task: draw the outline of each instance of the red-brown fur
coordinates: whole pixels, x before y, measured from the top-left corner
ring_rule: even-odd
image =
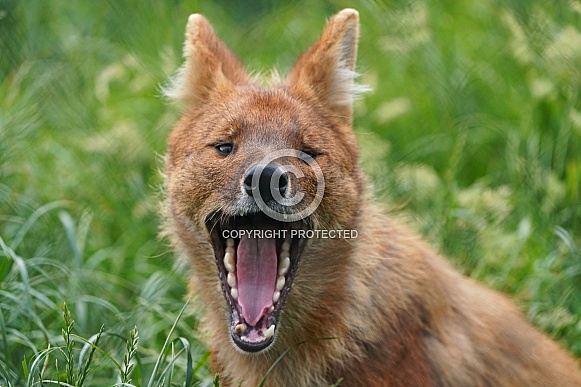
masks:
[[[329,385],[341,379],[344,386],[581,386],[581,374],[578,362],[522,318],[518,310],[504,297],[456,273],[447,262],[419,238],[385,214],[364,192],[365,179],[358,165],[358,150],[351,124],[354,69],[359,15],[353,10],[343,10],[329,21],[321,37],[299,60],[286,81],[267,89],[257,86],[228,48],[218,39],[207,20],[198,14],[189,18],[185,48],[186,63],[170,95],[187,101],[186,109],[169,136],[166,170],[168,231],[189,260],[192,270],[191,289],[206,312],[202,326],[209,342],[212,369],[220,374],[223,385],[256,386],[278,356],[294,344],[307,340],[335,337],[331,340],[310,341],[293,348],[268,377],[267,386],[304,386]],[[227,309],[204,219],[217,210],[234,211],[243,172],[269,152],[286,148],[301,149],[306,147],[324,150],[317,160],[325,175],[325,197],[313,217],[318,229],[357,229],[357,239],[311,239],[304,252],[277,331],[276,342],[267,350],[253,355],[235,349],[228,332]],[[237,151],[225,158],[218,155],[212,144],[226,140],[237,144]],[[312,198],[314,181],[307,179],[301,189]]]

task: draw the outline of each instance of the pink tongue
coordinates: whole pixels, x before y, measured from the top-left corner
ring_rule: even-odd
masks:
[[[259,238],[249,238],[245,236],[240,240],[237,250],[237,262],[238,302],[242,308],[242,314],[245,320],[249,325],[254,326],[272,305],[272,297],[275,289],[277,272],[277,263],[276,244],[275,239]]]

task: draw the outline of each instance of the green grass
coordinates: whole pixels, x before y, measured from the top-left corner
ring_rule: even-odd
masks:
[[[166,135],[180,112],[159,98],[159,87],[180,64],[184,27],[189,13],[203,12],[251,70],[263,70],[275,66],[287,72],[296,58],[321,32],[325,19],[345,6],[359,9],[362,23],[359,56],[360,80],[375,89],[357,104],[355,122],[361,143],[363,163],[380,198],[398,210],[463,272],[511,296],[527,311],[527,318],[581,357],[581,48],[581,1],[401,1],[257,2],[199,1],[85,2],[0,0],[0,386],[39,385],[40,378],[101,387],[130,380],[135,385],[195,384],[213,385],[213,377],[207,367],[207,352],[196,333],[198,315],[194,299],[181,315],[185,303],[187,270],[174,264],[174,257],[165,242],[157,240],[160,175]],[[63,336],[63,303],[67,304],[74,324],[67,340]],[[98,346],[95,342],[103,324]]]

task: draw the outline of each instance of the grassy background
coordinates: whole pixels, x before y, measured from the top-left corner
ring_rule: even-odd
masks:
[[[130,330],[136,325],[139,333],[138,362],[131,376],[135,385],[183,384],[190,370],[193,382],[211,383],[206,351],[196,336],[197,313],[190,307],[171,331],[185,300],[185,269],[176,268],[170,249],[156,238],[159,223],[157,208],[161,161],[166,135],[180,113],[159,98],[159,86],[180,65],[184,25],[190,12],[205,13],[220,35],[252,71],[276,67],[288,72],[298,54],[319,36],[326,18],[345,6],[359,9],[362,24],[359,57],[360,80],[375,89],[357,104],[355,122],[363,150],[363,163],[379,196],[400,212],[463,272],[515,298],[533,322],[580,357],[581,351],[581,1],[512,0],[428,1],[254,1],[140,1],[65,2],[0,0],[0,385],[29,385],[41,378],[67,380],[67,350],[53,350],[42,372],[43,349],[66,346],[61,334],[63,303],[67,303],[75,323],[72,332],[89,339],[105,324],[105,332],[94,355],[85,385],[104,385],[122,382],[122,372],[108,356],[121,364]],[[182,340],[162,350],[165,340],[186,337],[193,361],[181,354]],[[87,357],[79,338],[72,353],[77,366]]]

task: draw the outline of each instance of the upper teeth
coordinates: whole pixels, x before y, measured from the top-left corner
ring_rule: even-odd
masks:
[[[282,244],[281,248],[281,252],[287,252],[287,254],[290,250],[290,242],[289,240],[285,240]]]
[[[235,266],[234,253],[232,252],[228,252],[228,250],[225,254],[223,262],[228,272],[232,273],[235,272]]]
[[[235,254],[235,250],[234,248],[235,244],[233,238],[228,238],[226,241],[226,246],[225,253],[223,261],[225,267],[227,271],[227,284],[231,287],[230,292],[231,297],[235,300],[238,298],[238,291],[236,287],[236,278],[235,274],[236,269]]]
[[[227,282],[231,288],[236,286],[236,278],[234,274],[230,272],[229,272],[227,276]]]
[[[285,277],[283,276],[279,276],[277,279],[276,285],[276,289],[280,291],[282,290],[285,284]]]
[[[281,259],[279,262],[279,268],[278,272],[279,276],[285,276],[290,266],[290,259],[287,255],[287,257],[281,257]]]
[[[281,246],[281,250],[280,257],[278,265],[278,275],[276,283],[276,289],[273,295],[272,299],[275,304],[280,298],[281,292],[285,285],[286,281],[285,276],[287,273],[290,266],[290,248],[291,244],[289,239],[285,239]]]

